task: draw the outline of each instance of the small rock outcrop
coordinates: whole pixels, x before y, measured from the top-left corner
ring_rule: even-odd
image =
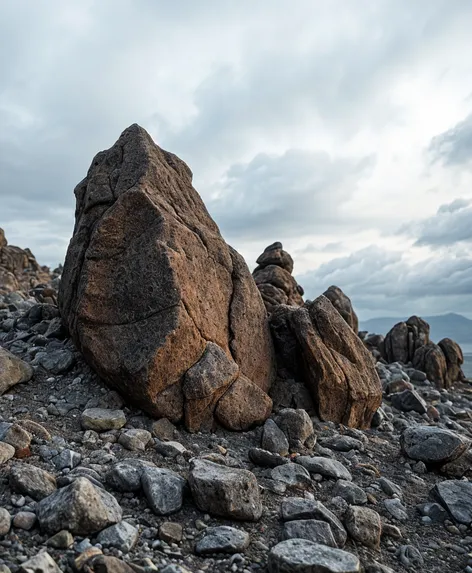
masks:
[[[4,294],[10,292],[20,291],[27,292],[31,289],[42,283],[48,283],[51,279],[51,275],[48,267],[40,266],[33,254],[29,249],[21,249],[20,247],[9,245],[5,235],[4,229],[0,228],[0,294]]]
[[[66,257],[59,295],[59,306],[64,321],[74,341],[88,362],[104,380],[132,402],[155,417],[166,417],[174,423],[184,418],[187,426],[195,431],[213,422],[213,413],[219,400],[237,379],[233,372],[245,377],[263,393],[267,392],[273,379],[274,359],[266,311],[243,258],[225,242],[192,184],[192,173],[186,164],[176,156],[158,147],[143,128],[134,125],[124,131],[114,146],[95,157],[86,178],[75,188],[77,204],[75,230]],[[215,383],[205,374],[206,365],[232,372]],[[261,402],[261,411],[254,405],[254,423],[259,422],[267,406]],[[221,351],[208,359],[212,346],[217,346]]]
[[[446,363],[446,373],[444,381],[444,387],[448,388],[456,382],[465,380],[465,376],[462,370],[462,366],[464,362],[464,356],[461,347],[454,341],[449,338],[443,338],[438,344],[445,357]]]
[[[256,261],[258,265],[253,272],[253,277],[262,296],[266,308],[269,313],[273,311],[275,307],[282,304],[292,306],[299,306],[303,305],[303,288],[296,281],[292,275],[293,267],[293,258],[284,250],[281,242],[275,242],[267,247]]]
[[[397,323],[389,332],[386,336],[384,341],[385,357],[388,363],[397,362],[401,362],[405,364],[413,361],[414,356],[417,349],[429,343],[431,338],[429,338],[430,328],[427,322],[416,316],[412,316],[405,322]]]
[[[302,308],[296,308],[284,305],[277,307],[271,316],[271,326],[278,356],[285,369],[292,372],[294,378],[303,381],[310,391],[321,419],[361,428],[368,428],[373,415],[382,402],[382,387],[371,356],[361,340],[326,297],[322,295]]]
[[[332,285],[322,294],[329,300],[347,323],[357,335],[359,326],[358,318],[353,308],[351,301],[339,287]]]

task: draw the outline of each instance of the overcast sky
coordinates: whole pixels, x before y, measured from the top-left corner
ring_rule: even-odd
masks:
[[[458,312],[472,317],[472,2],[468,0],[295,0],[46,0],[0,0],[0,222],[11,244],[31,248],[40,263],[55,265],[63,259],[74,223],[74,186],[83,178],[95,153],[112,145],[123,129],[135,121],[145,127],[161,146],[181,156],[193,170],[195,184],[228,242],[244,255],[251,269],[263,247],[279,239],[295,259],[295,275],[312,299],[333,283],[341,287],[352,299],[360,317]]]

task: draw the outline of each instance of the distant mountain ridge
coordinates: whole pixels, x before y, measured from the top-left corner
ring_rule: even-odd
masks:
[[[453,339],[460,344],[472,345],[472,320],[455,313],[447,313],[449,314],[422,317],[431,327],[430,337],[435,343],[446,337]],[[379,317],[360,322],[359,327],[359,331],[366,331],[385,335],[393,326],[399,322],[407,320],[408,317],[394,318],[396,317]]]

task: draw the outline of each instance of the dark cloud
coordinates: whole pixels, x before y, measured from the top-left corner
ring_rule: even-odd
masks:
[[[436,214],[428,218],[407,224],[400,229],[400,233],[404,233],[416,239],[414,244],[417,246],[450,246],[459,243],[472,241],[472,200],[463,198],[458,198],[450,203],[440,206]]]
[[[343,208],[355,191],[360,179],[368,174],[374,162],[374,157],[365,157],[357,161],[340,158],[333,158],[322,152],[315,153],[301,150],[290,150],[281,155],[258,154],[250,163],[233,165],[227,173],[216,198],[208,202],[210,212],[220,226],[225,236],[230,238],[243,236],[247,239],[260,239],[274,234],[283,241],[288,238],[325,230],[335,231],[336,227],[362,223],[360,218],[355,222]]]
[[[453,253],[446,253],[416,263],[408,262],[400,252],[386,250],[376,246],[370,246],[345,257],[340,257],[321,265],[315,270],[297,277],[298,282],[305,288],[307,298],[315,298],[333,283],[341,287],[351,299],[362,318],[367,318],[378,315],[388,309],[390,313],[399,316],[415,314],[439,314],[452,311],[466,313],[470,312],[470,294],[472,290],[472,256],[457,256]]]
[[[434,137],[431,141],[428,149],[431,156],[431,160],[442,164],[446,166],[460,166],[472,169],[472,112],[463,120],[448,130],[441,134]]]

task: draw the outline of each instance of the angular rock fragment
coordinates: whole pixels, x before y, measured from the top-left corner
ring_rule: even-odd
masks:
[[[201,537],[197,542],[195,546],[195,553],[201,555],[212,553],[227,553],[232,554],[243,551],[246,549],[250,541],[250,537],[248,533],[239,529],[227,526],[220,526],[216,527],[211,527],[205,530]]]
[[[176,512],[182,507],[184,488],[186,484],[186,480],[177,473],[167,469],[162,468],[144,467],[141,477],[141,482],[144,493],[151,508],[156,515],[168,515]]]
[[[254,475],[247,470],[227,467],[208,461],[194,458],[191,462],[191,470],[189,474],[189,484],[195,503],[200,510],[216,515],[242,520],[255,521],[262,516],[262,506],[257,481]]]
[[[55,492],[57,488],[56,481],[54,476],[42,469],[29,464],[17,464],[12,467],[9,478],[11,490],[29,496],[35,500],[39,501]]]
[[[436,484],[431,491],[431,493],[449,513],[456,522],[470,526],[472,523],[472,483],[468,481],[456,480],[448,480]]]
[[[0,396],[17,384],[27,382],[32,378],[34,372],[32,366],[20,359],[4,348],[0,347]]]
[[[345,525],[348,532],[353,539],[369,547],[375,548],[379,548],[382,528],[380,517],[378,513],[370,508],[355,506],[350,506],[345,517]]]
[[[323,293],[324,296],[330,300],[330,301],[339,313],[357,335],[359,329],[358,318],[353,308],[351,301],[338,286],[332,285]]]
[[[333,479],[342,479],[348,481],[352,481],[352,477],[348,469],[342,464],[336,460],[317,456],[300,456],[295,458],[295,462],[302,465],[304,467],[312,474],[319,474],[325,477]]]
[[[283,539],[306,539],[316,543],[331,547],[338,547],[328,522],[311,519],[309,520],[297,520],[284,523],[283,534]]]

